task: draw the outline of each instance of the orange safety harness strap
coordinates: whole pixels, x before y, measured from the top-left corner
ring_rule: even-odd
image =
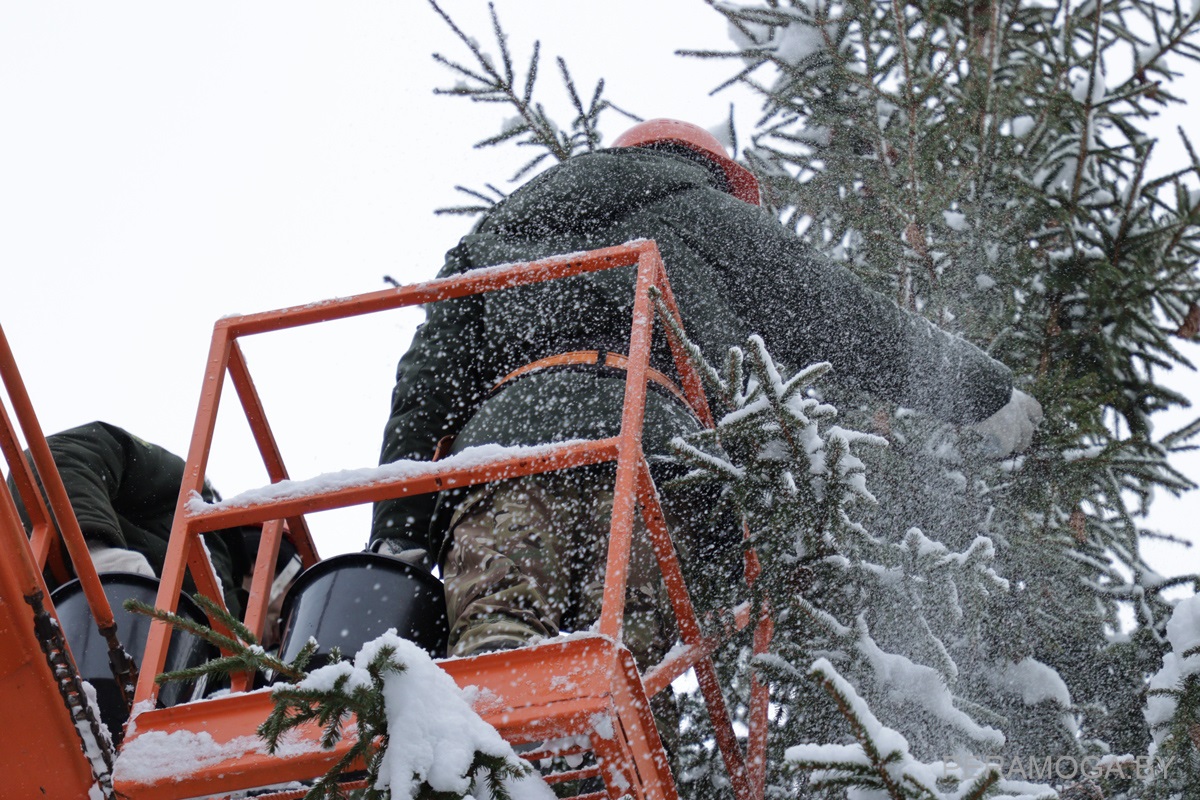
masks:
[[[496,390],[505,384],[525,374],[538,370],[554,367],[584,365],[604,366],[627,371],[628,357],[617,353],[597,351],[573,351],[543,358],[525,365],[509,373],[494,385],[492,391]],[[681,389],[665,374],[651,367],[647,367],[647,378],[665,388],[687,405],[687,400]]]

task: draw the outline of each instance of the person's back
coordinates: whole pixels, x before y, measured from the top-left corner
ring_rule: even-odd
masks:
[[[164,448],[146,441],[113,424],[97,421],[47,436],[47,442],[98,572],[121,571],[157,577],[161,574],[185,466],[182,459]],[[226,605],[237,614],[243,601],[238,590],[251,565],[240,531],[205,535],[205,543],[225,590]],[[210,502],[217,498],[213,489],[206,484],[203,497]],[[28,527],[29,519],[18,496],[19,511]]]
[[[975,347],[870,291],[846,269],[816,254],[759,207],[754,176],[730,160],[712,136],[686,123],[657,119],[633,128],[616,141],[626,146],[578,156],[541,174],[491,209],[448,256],[439,278],[494,264],[532,260],[652,238],[659,249],[687,334],[710,362],[721,363],[729,348],[758,333],[776,358],[793,368],[828,360],[837,380],[954,423],[972,424],[1001,441],[998,454],[1026,445],[1041,414],[1035,400],[1013,389],[1010,371]],[[619,431],[633,302],[633,270],[626,267],[432,304],[399,368],[380,461],[423,460],[476,445],[525,445],[613,436]],[[517,478],[442,495],[435,518],[435,496],[401,498],[376,504],[371,546],[412,563],[438,564],[445,582],[452,654],[465,655],[518,646],[567,630],[585,630],[598,619],[614,493],[612,464]],[[649,538],[637,519],[628,563],[623,640],[642,670],[658,662],[676,638]],[[701,426],[680,395],[677,372],[661,330],[653,342],[643,444],[658,478],[671,467],[666,442]],[[708,499],[662,493],[665,513],[675,544],[698,560],[737,564],[741,527],[706,517]],[[654,698],[660,731],[670,747],[676,728],[668,692]]]
[[[728,194],[709,170],[677,152],[636,147],[585,154],[546,171],[493,208],[449,255],[440,277],[479,267],[592,249],[638,239],[656,240],[688,333],[708,359],[719,363],[728,349],[758,332],[776,356],[796,367],[815,361],[831,361],[836,378],[951,421],[969,423],[984,419],[1005,405],[1012,392],[1010,371],[975,348],[866,289],[850,272],[815,254],[764,211]],[[633,270],[623,268],[435,304],[401,364],[380,462],[430,458],[439,439],[455,436],[453,451],[480,444],[527,444],[615,435],[624,385],[622,370],[580,366],[530,370],[507,382],[505,376],[564,353],[626,352],[633,299]],[[438,532],[426,541],[433,500],[426,497],[380,503],[376,509],[371,539],[404,539],[410,547],[440,547]],[[666,440],[697,426],[688,411],[665,390],[650,392],[646,445],[649,452],[663,454]],[[662,336],[657,336],[651,366],[672,379],[676,371]]]

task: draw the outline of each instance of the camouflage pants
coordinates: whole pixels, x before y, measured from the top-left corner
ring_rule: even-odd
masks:
[[[598,620],[601,608],[613,498],[613,470],[585,468],[500,481],[472,491],[457,508],[450,525],[450,543],[442,566],[450,623],[450,651],[455,656],[522,645],[535,636],[552,637],[563,631],[586,631]],[[674,625],[661,576],[640,515],[636,515],[628,571],[623,640],[642,670],[658,662],[674,641]]]

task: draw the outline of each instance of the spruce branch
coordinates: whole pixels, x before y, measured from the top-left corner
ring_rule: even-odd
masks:
[[[341,786],[344,777],[357,762],[365,764],[368,777],[367,800],[383,800],[387,795],[375,787],[382,756],[389,743],[386,710],[383,697],[383,681],[388,674],[404,672],[404,664],[395,659],[395,647],[381,646],[366,667],[371,681],[350,683],[352,675],[347,661],[335,662],[333,668],[346,667],[329,686],[309,687],[304,684],[279,686],[272,691],[273,710],[257,731],[265,741],[269,753],[275,754],[288,732],[311,722],[320,726],[322,748],[331,749],[340,742],[350,719],[355,721],[354,742],[348,750],[306,795],[306,800],[333,800],[344,796]]]
[[[452,87],[434,89],[435,94],[467,98],[474,103],[498,104],[512,109],[517,116],[503,123],[499,132],[475,142],[474,148],[482,149],[509,143],[535,151],[508,179],[514,183],[548,161],[561,162],[580,152],[590,152],[600,145],[599,123],[603,112],[611,110],[629,119],[640,121],[639,117],[618,106],[604,96],[604,80],[598,80],[589,99],[585,102],[563,57],[556,57],[556,64],[572,115],[568,125],[560,125],[538,98],[537,80],[540,69],[541,45],[538,40],[533,43],[523,77],[518,73],[506,33],[493,2],[488,4],[491,33],[499,54],[499,64],[434,0],[429,0],[430,5],[469,53],[473,64],[467,65],[439,53],[432,54],[434,61],[451,72],[458,80]],[[447,214],[470,214],[487,209],[475,206],[459,206],[438,211]],[[490,204],[495,201],[478,192],[468,192]]]
[[[660,290],[652,285],[649,289],[649,295],[655,307],[659,320],[665,325],[674,341],[679,343],[691,364],[697,371],[704,387],[710,396],[715,395],[718,400],[727,407],[732,407],[735,402],[730,390],[730,384],[726,383],[703,355],[699,347],[688,338],[684,330],[668,306]],[[739,370],[732,362],[729,366],[729,374],[740,386],[741,376]],[[734,351],[730,350],[730,359],[735,358]],[[737,358],[740,365],[740,350]]]
[[[320,645],[311,638],[289,664],[264,651],[250,630],[216,603],[199,594],[194,599],[211,616],[232,631],[233,638],[214,631],[211,627],[132,599],[125,601],[125,609],[152,617],[229,652],[201,665],[156,676],[156,682],[192,680],[202,676],[219,677],[250,670],[270,671],[292,682],[275,684],[271,693],[273,709],[256,731],[273,756],[285,745],[290,732],[312,723],[320,729],[320,746],[332,750],[349,734],[354,738],[349,748],[305,794],[305,800],[340,800],[347,797],[344,787],[352,771],[365,770],[367,786],[354,796],[363,800],[386,800],[391,797],[390,789],[377,787],[384,755],[391,744],[384,685],[389,676],[403,673],[407,668],[397,655],[397,646],[385,643],[375,648],[363,667],[345,660],[337,647],[329,649],[326,666],[312,673],[305,670]],[[505,782],[526,777],[532,769],[525,763],[477,751],[464,777],[485,783],[496,800],[512,800]],[[436,790],[423,777],[412,793],[419,800],[465,800],[470,795]]]
[[[291,663],[285,663],[263,649],[252,632],[219,604],[199,593],[192,597],[210,618],[216,620],[233,633],[232,637],[217,632],[210,626],[131,598],[125,601],[124,608],[130,612],[142,614],[166,623],[173,628],[201,639],[227,654],[197,666],[160,674],[155,679],[158,684],[181,681],[192,681],[202,676],[214,679],[224,679],[235,673],[252,671],[271,672],[294,680],[304,677],[304,668],[315,650],[315,644],[306,645]]]

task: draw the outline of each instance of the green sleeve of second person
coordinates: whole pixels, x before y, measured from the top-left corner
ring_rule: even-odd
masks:
[[[477,361],[487,347],[482,337],[478,296],[434,302],[426,307],[427,319],[417,330],[411,345],[399,362],[391,409],[384,433],[380,465],[402,460],[430,461],[439,442],[443,437],[456,435],[488,388]],[[437,499],[435,493],[382,501],[374,504],[371,541],[392,540],[404,550],[410,547],[433,548],[429,530]],[[470,269],[464,244],[450,251],[439,277],[447,277]]]
[[[145,556],[157,575],[161,575],[185,464],[182,458],[159,446],[145,441],[117,426],[97,421],[48,436],[47,441],[85,540],[137,551]],[[224,534],[216,533],[204,537],[215,568],[224,586],[227,603],[233,602],[236,609],[236,591],[247,566],[240,539],[226,543]],[[212,491],[205,487],[206,499],[212,500]]]

